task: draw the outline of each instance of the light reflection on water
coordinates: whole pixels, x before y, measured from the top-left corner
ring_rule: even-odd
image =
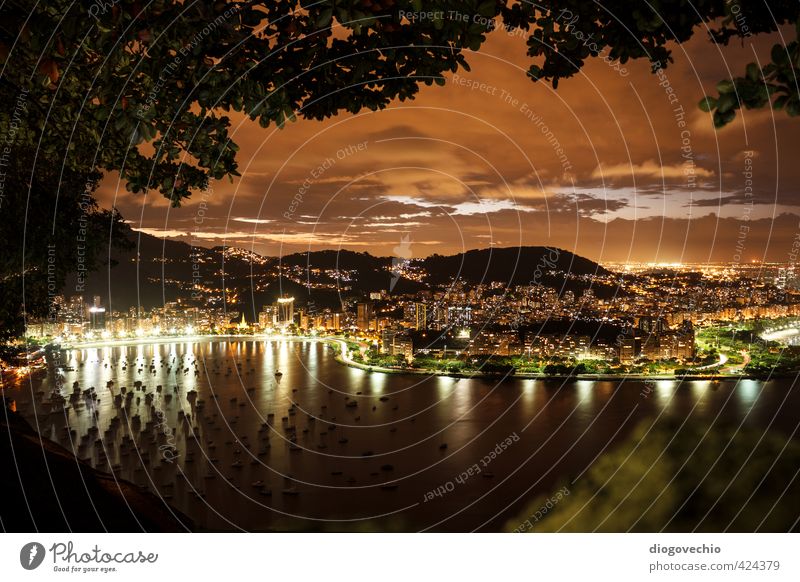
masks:
[[[340,365],[327,345],[311,341],[220,340],[75,349],[66,353],[62,390],[70,405],[66,412],[46,407],[55,378],[43,379],[44,399],[34,405],[26,389],[17,394],[18,408],[31,420],[36,412],[43,434],[70,448],[70,426],[78,456],[125,479],[154,489],[205,529],[336,529],[367,528],[417,530],[442,522],[436,529],[464,531],[488,521],[490,529],[500,528],[517,508],[495,514],[539,479],[532,493],[551,491],[566,475],[579,475],[600,451],[626,436],[637,422],[670,413],[698,422],[719,421],[765,425],[776,415],[775,425],[793,428],[800,399],[793,389],[782,407],[788,385],[747,380],[714,383],[661,380],[653,382],[495,380],[373,373]],[[455,478],[514,432],[521,438],[491,462],[487,477],[472,478],[435,502],[424,502],[425,494]],[[178,455],[174,463],[164,462],[165,432],[174,443]],[[75,380],[83,391],[95,386],[97,399],[81,396],[69,401]],[[119,398],[123,386],[134,396]],[[98,434],[86,436],[91,426],[97,426]]]
[[[741,403],[746,406],[749,407],[754,404],[761,390],[763,383],[754,380],[744,379],[745,380],[740,380],[737,386],[737,394]]]

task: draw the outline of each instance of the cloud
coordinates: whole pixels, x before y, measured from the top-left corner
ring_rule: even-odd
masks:
[[[364,173],[356,175],[347,175],[341,174],[333,176],[322,176],[315,178],[310,174],[306,177],[298,179],[288,180],[284,183],[293,186],[318,185],[327,185],[334,184],[343,186],[349,184],[356,186],[378,186],[382,183]]]
[[[364,224],[363,226],[369,228],[392,227],[400,227],[423,226],[427,223],[416,221],[401,221],[399,222],[369,222]]]
[[[445,202],[440,203],[409,196],[397,195],[388,195],[381,197],[388,201],[406,205],[417,206],[423,208],[437,208],[451,216],[465,216],[482,215],[506,211],[527,212],[535,212],[537,208],[521,205],[510,199],[481,199],[477,201],[466,201],[457,203]]]
[[[535,212],[537,209],[527,206],[520,205],[512,200],[506,199],[483,199],[477,202],[464,202],[454,205],[452,215],[457,215],[466,216],[487,214],[505,211],[528,212]]]
[[[402,213],[395,216],[387,215],[382,215],[370,217],[371,220],[384,220],[395,221],[399,219],[426,218],[432,217],[432,213],[429,211],[419,211],[421,212],[407,213]]]
[[[323,121],[300,120],[285,131],[267,132],[245,117],[230,113],[243,124],[236,131],[243,177],[214,183],[213,194],[197,194],[176,209],[160,194],[132,195],[122,189],[110,173],[98,194],[104,207],[116,204],[122,213],[157,236],[189,241],[203,203],[203,230],[212,233],[194,244],[238,244],[236,236],[265,254],[312,248],[350,247],[389,255],[403,228],[412,230],[415,240],[442,240],[438,253],[497,243],[552,244],[598,258],[620,260],[687,258],[706,261],[712,250],[720,260],[731,260],[741,222],[729,223],[727,248],[713,241],[715,222],[701,216],[711,211],[740,221],[744,213],[747,159],[752,157],[752,229],[747,242],[771,235],[771,222],[755,220],[800,208],[800,166],[797,162],[797,121],[771,111],[739,111],[736,122],[719,131],[695,105],[703,93],[732,70],[741,71],[753,58],[753,48],[766,55],[776,40],[766,35],[727,47],[720,54],[702,33],[683,45],[666,73],[684,108],[695,160],[695,184],[689,183],[680,149],[683,143],[673,104],[643,58],[626,64],[631,75],[625,80],[596,58],[580,74],[562,82],[556,93],[548,83],[530,83],[524,40],[501,33],[488,36],[487,51],[471,57],[472,77],[506,90],[519,104],[450,84],[444,87],[423,87],[414,101],[392,103],[387,110],[355,116],[345,114]],[[356,141],[369,140],[366,151],[337,162],[305,191],[294,222],[282,217],[312,169],[341,148]],[[547,121],[574,168],[567,175],[554,147],[520,110],[523,103]],[[774,246],[773,256],[786,258],[797,225],[783,220],[788,247]],[[275,220],[261,226],[231,217]],[[696,248],[683,246],[684,231],[689,231]],[[337,190],[354,178],[359,179],[334,197]],[[643,102],[632,101],[632,88]],[[361,215],[356,229],[350,221]]]
[[[274,220],[270,219],[261,219],[241,217],[236,217],[231,219],[233,221],[254,224],[267,224],[275,222]]]
[[[300,232],[265,232],[225,231],[219,232],[201,231],[184,231],[171,229],[133,228],[134,231],[141,232],[160,238],[190,238],[209,241],[220,240],[240,243],[244,241],[263,241],[292,244],[335,246],[341,245],[354,246],[366,246],[375,245],[374,241],[359,240],[357,234],[349,234],[334,232],[312,232],[308,233]]]
[[[130,227],[135,231],[159,238],[173,238],[190,236],[190,233],[181,230],[140,227]]]
[[[687,166],[682,164],[668,165],[661,165],[652,160],[648,160],[638,164],[624,164],[606,165],[600,164],[591,173],[591,178],[602,178],[606,179],[619,177],[642,176],[672,178],[682,178],[686,176]],[[715,172],[694,165],[694,175],[698,177],[713,177]]]
[[[568,211],[586,217],[599,215],[603,215],[621,210],[630,206],[629,201],[623,198],[599,198],[595,196],[583,193],[576,193],[574,194],[564,194],[554,197],[548,207],[549,211],[561,212]]]

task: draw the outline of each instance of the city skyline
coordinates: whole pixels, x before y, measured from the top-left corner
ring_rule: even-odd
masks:
[[[30,322],[26,335],[31,340],[80,345],[84,342],[155,338],[217,336],[324,338],[351,343],[346,361],[387,370],[430,367],[441,372],[505,369],[507,373],[556,375],[623,374],[675,375],[681,373],[725,375],[760,374],[770,350],[779,343],[795,345],[797,332],[792,319],[800,316],[800,279],[793,266],[741,264],[694,269],[686,265],[626,267],[624,271],[605,271],[589,262],[573,269],[574,258],[565,260],[557,249],[545,249],[523,281],[504,280],[495,269],[479,281],[433,275],[443,264],[434,256],[433,263],[403,264],[384,262],[382,283],[369,277],[361,287],[358,272],[343,266],[328,270],[300,264],[285,270],[282,263],[260,264],[244,283],[265,290],[277,281],[280,292],[271,300],[268,294],[253,295],[233,277],[223,277],[221,286],[209,280],[178,288],[177,299],[147,309],[137,305],[109,311],[100,295],[87,302],[82,295],[56,297],[53,317]],[[721,333],[759,338],[756,345],[733,343],[737,347],[723,356],[717,353]],[[296,297],[284,291],[281,279],[302,284],[306,269],[306,289]],[[402,290],[396,288],[398,273],[409,274],[419,286]],[[331,287],[324,278],[331,277],[337,296],[325,298]],[[221,256],[236,257],[234,250],[225,250]],[[253,261],[254,255],[248,252],[243,259]]]

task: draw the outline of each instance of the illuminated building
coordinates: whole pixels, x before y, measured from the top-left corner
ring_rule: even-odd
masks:
[[[240,333],[248,331],[249,327],[248,323],[246,321],[244,313],[242,313],[240,322],[237,325],[237,329]]]
[[[397,335],[393,338],[391,350],[391,355],[402,355],[409,364],[413,361],[413,343],[412,339],[404,336]]]
[[[324,325],[327,330],[334,331],[340,331],[342,326],[342,313],[336,312],[326,316]]]
[[[479,355],[509,356],[522,354],[524,348],[523,343],[519,341],[519,337],[517,333],[512,331],[482,331],[470,340],[466,351],[468,355],[474,356]]]
[[[415,330],[423,330],[427,329],[427,309],[425,304],[418,302],[414,304],[415,312]]]
[[[277,299],[277,324],[281,326],[286,326],[291,325],[294,321],[294,297],[282,297]]]
[[[90,326],[92,330],[100,330],[105,329],[105,315],[106,311],[104,307],[101,306],[101,300],[100,296],[94,296],[93,304],[89,309]]]
[[[275,326],[277,321],[277,316],[278,310],[276,306],[270,305],[265,305],[259,314],[258,321],[259,326],[262,330],[271,328]]]
[[[381,332],[380,349],[381,353],[386,354],[392,354],[394,341],[397,335],[397,331],[385,329]]]
[[[637,359],[639,350],[638,347],[639,340],[633,336],[629,336],[621,339],[619,349],[619,361],[624,364],[631,364]]]
[[[309,315],[305,309],[299,309],[299,327],[302,329],[310,329],[310,323],[311,319]]]
[[[447,325],[452,326],[462,326],[467,327],[471,325],[473,312],[472,307],[468,306],[452,306],[447,308]]]
[[[652,335],[657,335],[663,333],[669,327],[665,319],[661,317],[642,316],[638,318],[637,327],[643,334]]]
[[[368,331],[370,330],[373,318],[373,307],[371,303],[359,303],[357,306],[357,328],[363,331]]]

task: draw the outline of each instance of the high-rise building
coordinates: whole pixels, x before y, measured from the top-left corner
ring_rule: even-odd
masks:
[[[384,329],[381,333],[380,350],[382,354],[392,354],[394,340],[397,335],[397,331],[389,329]]]
[[[391,345],[391,355],[402,355],[409,363],[413,361],[413,356],[414,348],[412,339],[408,337],[400,335],[395,335]]]
[[[275,326],[277,321],[277,316],[278,310],[276,306],[272,305],[265,305],[259,314],[258,319],[259,327],[263,330],[271,328]]]
[[[415,306],[415,330],[424,330],[428,328],[427,321],[427,306],[423,303],[418,302],[414,304]]]
[[[85,318],[85,308],[83,295],[76,295],[71,297],[67,305],[64,321],[69,324],[80,324],[84,322]]]
[[[447,325],[452,326],[471,326],[473,311],[471,306],[452,306],[447,308]]]
[[[621,363],[626,364],[632,363],[638,358],[638,349],[639,339],[633,336],[629,336],[621,339],[619,346],[619,359]]]
[[[320,325],[329,331],[337,331],[341,330],[342,324],[342,314],[338,312],[332,313],[327,313],[324,320]]]
[[[432,310],[432,313],[429,319],[429,327],[438,330],[444,329],[447,325],[447,311],[446,307],[440,304],[435,304]]]
[[[373,318],[373,307],[371,303],[359,303],[357,306],[357,328],[363,331],[368,331],[370,330]]]
[[[648,335],[657,335],[663,333],[668,329],[668,325],[666,319],[662,317],[644,316],[639,318],[637,326],[642,333]]]
[[[286,326],[291,325],[294,321],[294,298],[285,296],[277,299],[277,324],[281,326]]]
[[[101,296],[94,296],[92,306],[88,309],[91,329],[96,330],[105,329],[105,309],[101,304]]]
[[[695,357],[695,337],[694,326],[690,320],[686,320],[681,325],[676,334],[675,348],[673,357],[687,360]]]
[[[52,301],[48,318],[52,322],[63,322],[67,307],[67,302],[63,295],[56,295]]]

